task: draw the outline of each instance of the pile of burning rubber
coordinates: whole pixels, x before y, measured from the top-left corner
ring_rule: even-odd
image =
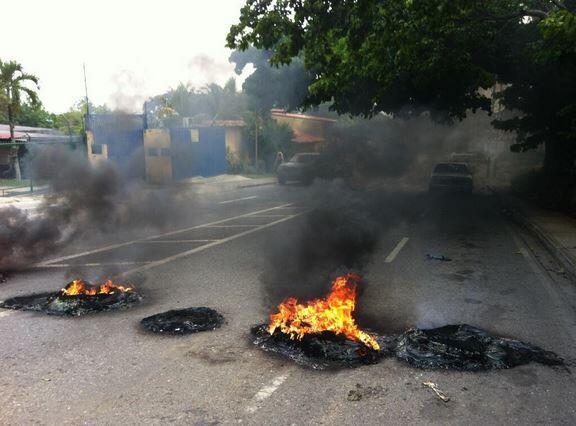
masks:
[[[216,329],[220,327],[224,321],[223,316],[213,309],[205,307],[193,307],[184,309],[172,310],[147,317],[141,320],[141,325],[147,330],[156,333],[174,334],[181,335]]]
[[[353,317],[356,300],[356,289],[361,277],[351,273],[334,279],[331,292],[326,299],[317,299],[301,304],[294,298],[288,298],[278,306],[278,312],[271,315],[269,323],[252,328],[253,342],[262,349],[288,358],[304,366],[319,369],[356,366],[375,363],[386,357],[394,357],[418,368],[437,368],[475,371],[513,367],[535,361],[547,365],[563,365],[563,360],[553,353],[532,345],[515,340],[492,335],[481,329],[464,324],[452,325],[427,330],[411,329],[399,335],[383,336],[359,328]]]
[[[141,301],[141,296],[135,291],[133,287],[114,284],[111,280],[99,285],[93,285],[78,279],[71,282],[58,292],[36,294],[11,298],[4,301],[0,306],[2,308],[38,311],[51,315],[59,315],[78,316],[94,312],[99,312],[131,307],[130,306]]]

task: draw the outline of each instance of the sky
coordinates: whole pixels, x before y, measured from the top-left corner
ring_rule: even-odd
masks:
[[[225,47],[225,38],[230,26],[236,22],[245,0],[99,0],[95,1],[73,0],[6,0],[2,6],[2,16],[12,18],[2,20],[2,36],[0,40],[0,59],[20,61],[25,71],[40,77],[40,98],[47,110],[58,113],[66,111],[84,95],[83,63],[86,65],[87,84],[90,101],[97,105],[105,103],[111,108],[137,112],[147,97],[162,93],[181,82],[190,83],[197,87],[214,82],[221,84],[234,75],[233,66],[227,61],[231,51]],[[239,88],[245,75],[237,79]]]

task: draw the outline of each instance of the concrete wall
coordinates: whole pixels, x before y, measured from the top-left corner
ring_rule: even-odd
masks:
[[[144,132],[144,152],[146,176],[148,182],[156,184],[161,184],[171,181],[173,176],[172,168],[171,147],[171,139],[169,129],[146,129]]]
[[[104,160],[108,159],[108,144],[103,144],[95,146],[94,134],[91,130],[86,131],[87,143],[87,148],[88,158],[91,163],[95,163]]]

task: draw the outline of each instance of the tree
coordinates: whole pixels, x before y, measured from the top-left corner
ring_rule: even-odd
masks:
[[[272,50],[270,61],[274,64],[289,64],[294,57],[303,57],[305,68],[314,76],[304,103],[309,106],[331,101],[334,111],[370,117],[382,111],[399,116],[414,116],[427,109],[435,120],[451,123],[478,109],[493,112],[494,98],[499,97],[499,104],[516,113],[514,117],[496,122],[500,128],[516,131],[517,137],[516,150],[524,150],[546,143],[546,168],[551,173],[564,171],[576,158],[576,151],[571,143],[575,137],[576,91],[574,68],[576,61],[576,0],[490,0],[479,2],[464,0],[408,0],[390,1],[368,0],[347,1],[303,0],[247,0],[237,25],[232,26],[227,38],[227,47],[244,50],[253,47]],[[495,94],[493,89],[498,82],[503,91]]]
[[[67,112],[56,115],[54,122],[54,127],[64,133],[71,135],[84,135],[85,129],[84,117],[87,110],[86,101],[83,97],[75,103]],[[89,101],[88,108],[91,114],[102,114],[109,113],[112,111],[105,105],[95,105],[90,102]]]
[[[9,123],[11,142],[14,143],[14,127],[16,123],[17,117],[21,110],[22,104],[22,93],[28,98],[30,105],[35,106],[39,103],[39,99],[35,90],[26,86],[26,83],[32,82],[37,88],[38,84],[38,77],[24,72],[21,64],[14,61],[4,62],[0,61],[0,89],[2,93],[2,100],[7,113]]]
[[[167,119],[173,119],[179,117],[197,117],[199,121],[210,120],[228,120],[241,119],[246,109],[245,96],[237,91],[235,81],[232,77],[224,86],[213,83],[199,89],[180,83],[176,88],[148,100],[146,106],[151,126],[159,125]]]
[[[38,104],[38,96],[34,89],[27,87],[26,84],[32,82],[37,88],[38,84],[38,78],[31,74],[25,73],[22,68],[21,64],[14,61],[4,62],[0,61],[0,90],[1,96],[0,101],[6,110],[9,124],[11,144],[15,142],[14,135],[14,128],[18,116],[21,111],[22,94],[28,98],[30,105],[34,106]],[[14,164],[15,176],[18,181],[21,177],[19,158],[19,154],[14,155]],[[18,152],[22,151],[19,148]]]

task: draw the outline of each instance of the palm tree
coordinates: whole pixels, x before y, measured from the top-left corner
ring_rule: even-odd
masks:
[[[6,108],[8,117],[11,143],[15,143],[14,136],[14,129],[16,117],[21,107],[21,98],[23,93],[28,98],[29,102],[33,105],[38,103],[38,96],[34,89],[25,86],[25,84],[31,82],[38,88],[38,77],[24,72],[21,64],[14,61],[2,62],[0,59],[0,100]],[[16,179],[20,179],[20,171],[18,155],[16,155],[15,162]]]

